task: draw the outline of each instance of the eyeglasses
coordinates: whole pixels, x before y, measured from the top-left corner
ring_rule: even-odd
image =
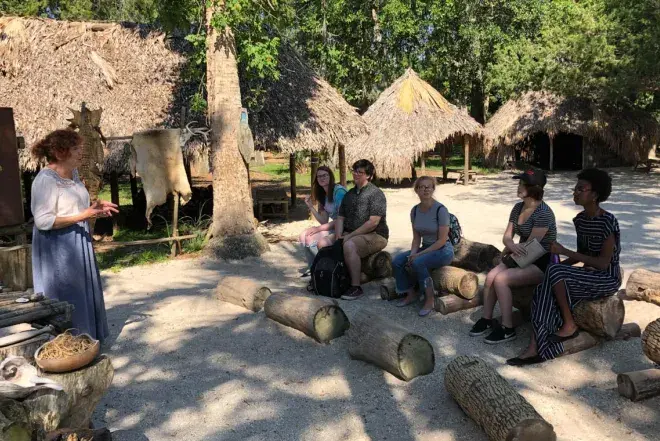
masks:
[[[323,174],[317,174],[317,179],[325,179],[329,178],[329,174],[325,173]]]
[[[353,173],[351,174],[358,175],[364,175],[367,173],[364,170],[354,169],[350,171]]]
[[[577,187],[573,188],[573,193],[580,193],[588,191],[592,191],[592,189],[590,188]]]
[[[434,190],[434,187],[432,186],[425,186],[421,185],[417,187],[418,190],[425,191],[429,191]]]

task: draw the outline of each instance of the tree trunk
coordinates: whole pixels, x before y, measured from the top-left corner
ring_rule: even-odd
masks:
[[[291,202],[291,206],[294,207],[296,206],[297,198],[296,169],[295,164],[295,155],[290,153],[289,162],[290,184]]]
[[[284,325],[298,330],[315,339],[320,343],[327,343],[333,339],[343,335],[350,325],[346,315],[336,302],[328,298],[290,295],[280,293],[271,295],[266,301],[264,308],[267,317]]]
[[[581,301],[573,310],[573,316],[576,323],[579,327],[597,336],[611,339],[615,338],[623,323],[625,312],[625,308],[622,300],[617,295],[591,301]]]
[[[344,145],[338,145],[338,158],[339,166],[340,180],[340,184],[345,187],[347,186],[347,171],[346,164],[345,149]]]
[[[465,186],[469,185],[469,180],[470,160],[470,139],[468,135],[464,135],[464,184]]]
[[[12,399],[6,398],[0,396],[0,440],[19,441],[32,441],[32,429],[27,412],[21,403]]]
[[[470,241],[463,237],[457,246],[454,247],[454,258],[451,264],[453,266],[476,272],[483,272],[488,271],[498,265],[501,261],[501,252],[495,247],[489,244],[485,244],[477,242]]]
[[[658,364],[660,364],[660,318],[648,324],[642,335],[642,346],[644,353],[649,359]]]
[[[448,149],[447,143],[450,141],[445,141],[442,145],[442,157],[443,177],[443,182],[447,182],[447,147]]]
[[[395,280],[392,276],[383,280],[380,286],[380,295],[382,300],[396,300],[404,296],[396,293]]]
[[[252,280],[236,276],[227,276],[221,280],[216,289],[216,295],[221,300],[244,308],[256,312],[260,311],[263,307],[266,300],[271,294],[271,290],[267,287]]]
[[[463,269],[450,266],[446,266],[433,270],[431,274],[434,284],[435,289],[440,292],[444,292],[457,295],[467,300],[474,298],[477,294],[479,289],[478,277],[475,273],[467,271]]]
[[[474,308],[483,304],[481,293],[469,300],[450,294],[450,295],[439,297],[435,300],[435,310],[445,315],[459,311]]]
[[[353,319],[348,333],[349,345],[349,353],[352,358],[372,363],[404,381],[409,381],[418,376],[432,373],[435,366],[435,358],[432,345],[425,339],[390,321],[385,320],[370,312],[363,310],[358,310]]]
[[[658,273],[642,269],[639,269],[632,272],[626,284],[626,299],[635,300],[645,301],[660,306],[660,273]]]
[[[208,115],[212,131],[210,139],[213,182],[213,240],[210,245],[212,250],[220,257],[238,259],[262,254],[267,248],[266,241],[255,231],[252,196],[248,180],[247,165],[239,151],[238,144],[239,122],[242,108],[236,55],[236,46],[234,36],[230,28],[217,30],[211,26],[214,13],[225,9],[225,0],[210,3],[206,10],[207,32],[207,71]]]
[[[654,368],[650,369],[620,374],[617,377],[618,390],[620,394],[634,402],[642,400],[660,395],[660,369]]]
[[[483,87],[481,81],[475,81],[472,85],[471,91],[470,114],[475,120],[481,124],[485,124],[485,119],[488,100]]]
[[[381,251],[362,259],[362,272],[364,272],[370,280],[381,279],[392,276],[393,272],[391,255],[385,251]]]
[[[556,436],[553,426],[546,422],[526,400],[502,377],[489,365],[480,358],[464,355],[456,358],[447,366],[444,379],[446,389],[467,415],[483,428],[491,441],[506,441],[510,440],[525,441],[556,441]]]

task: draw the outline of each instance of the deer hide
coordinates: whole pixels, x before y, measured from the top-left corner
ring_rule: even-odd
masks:
[[[131,172],[134,177],[137,173],[141,178],[146,198],[146,214],[147,222],[151,225],[150,215],[155,207],[166,202],[168,193],[179,194],[183,204],[187,203],[193,195],[184,169],[183,158],[180,142],[180,129],[161,129],[159,130],[151,130],[134,134],[132,141],[131,156]]]

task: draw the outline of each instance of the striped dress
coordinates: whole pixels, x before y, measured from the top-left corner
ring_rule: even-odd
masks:
[[[616,217],[609,212],[605,212],[593,218],[589,218],[583,210],[573,220],[577,235],[577,248],[578,253],[594,257],[599,256],[605,240],[613,234],[615,238],[615,247],[610,264],[606,270],[587,269],[559,264],[550,265],[545,273],[543,282],[536,288],[532,303],[532,322],[538,345],[538,354],[545,360],[553,359],[563,353],[564,349],[562,343],[552,343],[548,341],[548,336],[556,331],[562,326],[563,322],[552,288],[557,283],[564,282],[571,311],[581,300],[592,300],[613,295],[620,288],[621,280],[619,263],[620,247],[620,230]]]

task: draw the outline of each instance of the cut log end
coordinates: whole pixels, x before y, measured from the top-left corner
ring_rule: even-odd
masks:
[[[660,318],[648,324],[642,335],[642,346],[644,354],[655,363],[660,364]]]
[[[528,419],[522,421],[510,430],[506,438],[506,441],[556,441],[557,438],[553,426],[544,420],[536,419]]]
[[[482,304],[482,296],[478,295],[470,300],[467,300],[452,294],[440,297],[435,300],[435,310],[445,315],[459,311],[473,308]]]
[[[619,374],[617,378],[618,393],[634,402],[660,395],[660,369],[648,369],[645,370]]]
[[[435,363],[435,358],[433,349],[431,345],[427,340],[420,336],[412,334],[408,334],[401,340],[398,352],[399,364],[402,376],[404,380],[408,381],[418,376],[430,374],[434,371]]]
[[[336,338],[341,336],[349,329],[350,323],[344,311],[338,305],[327,305],[327,306],[320,308],[314,316],[314,327],[317,340],[322,343],[326,343]]]
[[[267,287],[263,286],[256,282],[246,278],[234,276],[230,276],[222,279],[218,285],[216,291],[217,297],[221,300],[244,308],[256,312],[260,311],[263,307],[266,300],[271,294],[271,290]]]

